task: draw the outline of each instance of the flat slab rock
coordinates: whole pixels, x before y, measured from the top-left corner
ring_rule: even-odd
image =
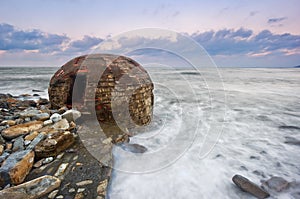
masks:
[[[235,175],[234,177],[233,175],[232,181],[243,191],[247,192],[260,199],[268,198],[271,195],[263,189],[246,178],[240,175]]]
[[[57,178],[52,176],[45,175],[45,176],[40,177],[20,185],[5,189],[1,191],[0,192],[0,198],[7,199],[36,199],[48,193],[49,193],[60,186],[61,181]]]
[[[12,139],[18,137],[18,136],[26,134],[32,131],[34,131],[42,128],[43,126],[43,122],[41,121],[33,121],[31,122],[30,122],[13,126],[3,130],[2,132],[2,136],[7,139]]]
[[[59,132],[55,133],[44,140],[40,142],[35,146],[35,150],[36,156],[40,158],[54,156],[58,155],[60,152],[66,149],[72,145],[74,143],[75,139],[73,134],[68,131],[64,131],[66,132]]]
[[[34,152],[29,150],[24,150],[26,151],[22,151],[16,152],[10,155],[3,163],[0,169],[0,186],[5,186],[8,184],[19,184],[23,182],[30,171],[33,165],[34,161]]]

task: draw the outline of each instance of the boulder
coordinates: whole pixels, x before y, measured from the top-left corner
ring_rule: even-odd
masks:
[[[32,167],[34,162],[34,152],[29,150],[24,150],[26,151],[22,151],[16,152],[10,155],[3,163],[1,168],[0,169],[0,186],[5,186],[8,184],[14,184],[14,185],[22,183]]]
[[[234,177],[233,175],[232,181],[243,191],[247,192],[260,199],[262,199],[266,198],[270,196],[270,194],[263,189],[246,178],[240,175],[235,175]]]
[[[58,178],[46,175],[41,177],[40,177],[20,185],[5,189],[1,191],[0,192],[0,198],[5,198],[10,199],[8,198],[21,199],[36,199],[40,198],[50,192],[59,187],[61,182]]]
[[[75,110],[71,109],[73,110],[68,110],[64,113],[62,114],[62,118],[64,118],[68,120],[68,122],[72,122],[73,120],[73,122],[77,120],[77,119],[81,117],[81,113],[79,111]]]
[[[18,137],[18,136],[26,134],[31,132],[32,131],[38,130],[42,128],[43,126],[43,122],[41,121],[34,121],[30,122],[13,126],[3,130],[2,132],[2,136],[7,139],[12,139]]]
[[[37,145],[36,144],[35,151],[36,155],[40,158],[54,156],[58,155],[60,152],[66,149],[72,145],[74,143],[75,139],[73,134],[68,131],[64,132],[59,132],[55,133],[44,140]]]

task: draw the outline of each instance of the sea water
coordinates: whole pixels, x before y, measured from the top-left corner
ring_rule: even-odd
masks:
[[[260,185],[262,180],[266,180],[273,176],[280,176],[287,180],[300,182],[300,146],[289,142],[289,140],[300,141],[300,69],[244,68],[219,68],[221,79],[209,73],[198,73],[184,69],[177,70],[159,69],[149,69],[149,73],[155,83],[154,114],[152,122],[143,133],[131,138],[131,143],[136,143],[147,147],[148,151],[144,154],[129,154],[118,147],[114,148],[114,161],[115,167],[113,171],[110,185],[107,196],[112,199],[161,198],[165,199],[172,198],[223,198],[233,199],[254,197],[239,190],[231,181],[233,175],[240,174]],[[49,81],[57,68],[45,68],[23,67],[0,68],[1,79],[0,84],[0,93],[9,93],[16,95],[27,93],[34,94],[33,89],[43,91],[37,93],[42,97],[48,97],[47,92]],[[211,137],[210,130],[215,128],[214,122],[222,122],[222,128],[219,135],[212,138],[210,147],[206,154],[202,157],[201,152],[203,144],[207,138]],[[299,198],[299,189],[292,188],[287,191],[273,194],[272,198]],[[208,88],[208,81],[222,81],[224,88]],[[216,99],[214,104],[211,103],[211,93],[225,94],[226,99]]]

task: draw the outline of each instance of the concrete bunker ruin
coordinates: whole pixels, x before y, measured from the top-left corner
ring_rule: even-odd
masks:
[[[116,114],[119,118],[129,113],[132,121],[137,125],[147,125],[151,120],[153,109],[153,103],[154,99],[153,92],[154,86],[146,70],[139,64],[135,61],[127,57],[123,56],[104,54],[91,54],[74,58],[62,66],[54,75],[51,79],[48,90],[49,98],[52,108],[57,109],[66,106],[69,108],[75,108],[83,112],[86,111],[86,107],[88,107],[96,112],[97,119],[100,123],[111,124],[116,124],[115,118]],[[124,104],[127,106],[124,110]]]

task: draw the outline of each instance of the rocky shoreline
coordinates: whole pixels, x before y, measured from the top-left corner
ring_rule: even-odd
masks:
[[[100,199],[105,197],[111,174],[112,158],[111,150],[112,146],[111,140],[106,141],[104,136],[101,149],[108,149],[105,153],[106,165],[103,164],[93,157],[85,147],[82,140],[78,137],[78,129],[83,129],[88,132],[91,124],[75,122],[81,116],[80,112],[73,110],[69,110],[65,107],[58,110],[52,110],[48,100],[41,98],[37,100],[32,100],[32,96],[28,95],[14,96],[7,94],[0,94],[0,183],[0,198],[16,198],[20,199],[25,198],[73,198],[77,199],[86,198],[95,198]]]

